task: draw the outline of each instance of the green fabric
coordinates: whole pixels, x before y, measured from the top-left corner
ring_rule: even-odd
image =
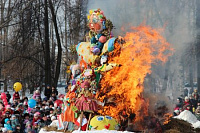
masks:
[[[96,75],[95,80],[97,84],[96,83],[97,87],[98,87],[100,80],[100,75],[102,75],[98,72],[95,72],[95,77]]]

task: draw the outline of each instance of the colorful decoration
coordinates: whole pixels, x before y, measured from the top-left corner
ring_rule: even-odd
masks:
[[[112,130],[117,130],[118,128],[118,124],[115,119],[109,116],[95,116],[91,119],[90,124],[90,129],[103,130],[103,129]]]
[[[20,82],[16,82],[13,86],[14,90],[17,92],[21,90],[22,88],[22,84]]]
[[[113,27],[112,22],[105,17],[104,12],[99,9],[89,10],[88,21],[88,25],[90,29],[89,34],[90,42],[80,42],[75,48],[77,52],[78,56],[78,62],[74,64],[67,68],[67,73],[72,73],[71,87],[69,85],[68,92],[64,99],[64,103],[65,107],[63,110],[63,122],[73,122],[83,130],[88,129],[86,119],[83,112],[88,112],[90,113],[88,122],[90,120],[93,113],[98,111],[98,106],[104,106],[104,104],[96,99],[96,97],[99,87],[99,83],[102,77],[101,72],[106,72],[120,65],[113,63],[108,63],[109,56],[108,52],[112,52],[115,48],[115,42],[116,38],[112,38],[111,31]],[[112,117],[106,116],[95,116],[91,121],[90,127],[94,127],[98,130],[105,129],[114,130],[117,123]],[[99,118],[104,118],[100,121]],[[71,50],[73,53],[73,46]],[[97,127],[95,126],[100,125]]]

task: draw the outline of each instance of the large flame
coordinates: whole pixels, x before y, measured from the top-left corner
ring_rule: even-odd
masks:
[[[147,114],[147,108],[141,108],[148,106],[148,102],[142,98],[142,93],[144,89],[143,87],[143,83],[146,75],[151,73],[151,67],[152,63],[165,62],[171,53],[171,49],[169,44],[164,37],[162,37],[158,30],[153,29],[147,26],[140,26],[138,27],[132,27],[130,32],[126,33],[124,38],[126,43],[121,46],[121,51],[119,55],[113,58],[108,62],[113,62],[121,65],[121,67],[118,67],[108,72],[103,75],[103,79],[101,81],[101,91],[99,91],[103,94],[99,96],[99,99],[102,100],[105,98],[113,97],[115,105],[111,105],[105,106],[98,112],[104,115],[109,115],[119,120],[119,113],[126,111],[127,114],[131,112],[136,114],[136,117],[138,120],[142,118],[141,116]]]

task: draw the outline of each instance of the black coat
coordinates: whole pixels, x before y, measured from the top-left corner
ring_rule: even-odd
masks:
[[[11,97],[11,95],[10,94],[6,94],[6,98],[8,102],[10,101]]]
[[[47,89],[49,88],[45,88],[45,93],[44,91],[45,96],[50,97],[52,92],[51,88]]]

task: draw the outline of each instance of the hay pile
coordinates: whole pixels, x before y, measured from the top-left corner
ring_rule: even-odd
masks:
[[[173,133],[179,132],[183,133],[184,132],[193,133],[195,131],[191,124],[183,120],[172,118],[171,118],[169,123],[163,126],[164,131],[166,132],[164,133],[170,133],[168,132],[173,131]]]

